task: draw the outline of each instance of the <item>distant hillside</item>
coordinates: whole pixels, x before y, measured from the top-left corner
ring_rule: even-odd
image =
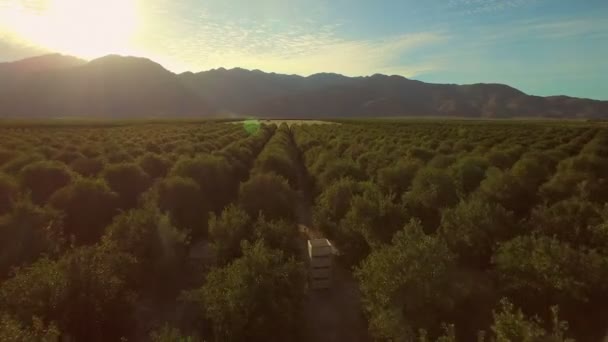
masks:
[[[68,68],[86,64],[86,61],[75,57],[58,54],[53,54],[42,56],[29,58],[14,62],[0,63],[0,75],[5,75],[8,73],[12,73],[16,75],[23,75],[37,72]]]
[[[211,108],[183,83],[178,76],[165,69],[160,65],[147,59],[131,57],[107,56],[87,63],[63,69],[51,68],[45,71],[41,71],[13,82],[0,81],[7,90],[0,95],[0,112],[5,116],[16,117],[91,116],[125,117],[184,116],[206,115],[212,112]]]
[[[531,96],[506,85],[496,84],[453,85],[431,84],[396,76],[377,75],[351,78],[336,74],[318,74],[306,77],[236,69],[219,69],[198,73],[174,74],[148,59],[116,56],[107,56],[87,63],[72,56],[48,55],[0,65],[0,117],[51,117],[56,116],[167,117],[202,116],[214,114],[273,117],[312,117],[439,116],[498,118],[521,117],[587,118],[608,118],[608,102],[574,98],[564,96],[548,97]]]

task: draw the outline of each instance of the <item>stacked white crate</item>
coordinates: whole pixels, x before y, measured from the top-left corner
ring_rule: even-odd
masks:
[[[330,242],[326,239],[315,239],[311,240],[308,240],[308,249],[310,268],[310,281],[312,289],[325,289],[331,286],[333,255],[333,248]]]

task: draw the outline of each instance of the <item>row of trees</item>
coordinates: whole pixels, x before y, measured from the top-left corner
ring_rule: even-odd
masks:
[[[539,123],[534,124],[458,122],[449,123],[381,122],[344,123],[338,129],[330,126],[301,126],[294,131],[295,142],[302,151],[306,166],[316,184],[314,222],[339,246],[342,261],[353,267],[360,285],[373,336],[380,339],[412,340],[423,328],[431,339],[443,334],[442,322],[455,324],[455,336],[460,340],[473,340],[479,331],[493,331],[493,312],[500,310],[500,298],[507,298],[527,315],[540,317],[545,323],[533,323],[551,332],[551,306],[558,305],[561,314],[570,324],[569,332],[581,340],[599,340],[604,334],[605,301],[608,289],[599,279],[608,280],[605,228],[605,194],[608,130],[577,124]],[[500,340],[499,333],[486,335]],[[528,333],[535,329],[528,325]]]
[[[211,321],[212,335],[218,341],[257,341],[294,339],[298,335],[302,301],[305,294],[307,274],[301,260],[300,241],[295,220],[297,193],[295,189],[299,183],[297,152],[294,146],[290,128],[284,124],[279,127],[255,160],[248,179],[241,184],[236,201],[225,208],[220,215],[212,215],[209,221],[209,237],[216,255],[218,268],[212,269],[201,287],[186,292],[184,296],[187,300],[198,305],[203,317]]]
[[[65,334],[79,340],[111,340],[148,338],[146,330],[159,328],[164,320],[191,333],[196,338],[237,339],[245,335],[257,340],[276,332],[274,326],[278,322],[285,322],[285,335],[295,323],[294,318],[305,287],[303,266],[293,258],[297,251],[297,232],[290,213],[273,208],[286,202],[266,186],[268,182],[281,185],[292,191],[285,179],[267,170],[257,170],[249,177],[250,169],[276,130],[276,126],[263,126],[254,132],[236,133],[243,128],[232,124],[210,124],[197,127],[149,126],[98,128],[98,134],[133,134],[125,138],[155,149],[143,136],[165,135],[182,136],[184,141],[220,138],[227,144],[208,153],[184,154],[178,157],[169,152],[146,152],[133,161],[111,162],[107,154],[98,155],[103,164],[100,172],[84,174],[78,172],[68,163],[52,159],[33,162],[0,177],[2,213],[0,220],[2,282],[0,286],[0,336],[10,336],[10,340],[42,339]],[[188,250],[197,242],[212,244],[215,259],[202,265],[187,261]],[[174,311],[186,307],[190,317],[179,321],[164,318],[164,310]],[[257,302],[261,293],[267,294],[282,293],[274,299],[283,301],[275,307],[273,301]],[[13,139],[30,139],[26,132],[11,132]],[[259,195],[268,201],[268,207],[255,208]],[[62,132],[71,137],[77,136],[74,127]],[[234,317],[234,313],[243,314],[244,327]],[[288,192],[280,188],[275,193],[281,197]],[[255,318],[264,318],[264,322],[248,323]],[[231,142],[217,132],[232,135]],[[151,337],[163,336],[162,328]],[[265,194],[276,196],[274,204]],[[224,292],[231,287],[241,292]],[[257,289],[253,285],[267,278]],[[284,127],[280,130],[288,135],[289,129]],[[58,133],[53,139],[65,139]],[[232,327],[225,331],[227,321]],[[177,331],[167,326],[166,331]]]
[[[242,126],[230,123],[122,125],[110,127],[23,127],[1,128],[4,139],[0,144],[0,327],[0,340],[32,341],[68,335],[78,340],[219,340],[297,339],[300,307],[306,289],[296,224],[305,193],[314,196],[313,221],[340,248],[340,261],[351,267],[359,284],[372,335],[377,339],[434,341],[479,340],[567,341],[569,335],[583,341],[600,339],[606,322],[608,243],[605,178],[608,170],[607,130],[582,124],[443,122],[387,122],[377,121],[305,126]],[[193,261],[187,256],[200,246],[211,256]]]

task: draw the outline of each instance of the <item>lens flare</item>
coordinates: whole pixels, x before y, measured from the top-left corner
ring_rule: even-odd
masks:
[[[255,134],[259,131],[261,124],[259,120],[255,119],[248,119],[243,122],[243,125],[246,132],[251,135]]]

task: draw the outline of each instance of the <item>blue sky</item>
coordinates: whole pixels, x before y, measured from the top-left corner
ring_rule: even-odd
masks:
[[[307,75],[319,72],[334,72],[355,76],[378,73],[395,74],[434,83],[471,83],[484,82],[505,83],[535,95],[566,95],[608,100],[608,0],[377,0],[373,1],[337,0],[182,0],[0,0],[0,60],[12,60],[49,51],[55,51],[92,58],[111,53],[138,55],[154,59],[175,72],[204,70],[221,67],[235,67]],[[91,12],[81,20],[47,20],[54,7],[56,11]],[[76,12],[52,18],[79,18]],[[26,21],[27,27],[17,27]],[[32,26],[40,28],[32,32]]]

